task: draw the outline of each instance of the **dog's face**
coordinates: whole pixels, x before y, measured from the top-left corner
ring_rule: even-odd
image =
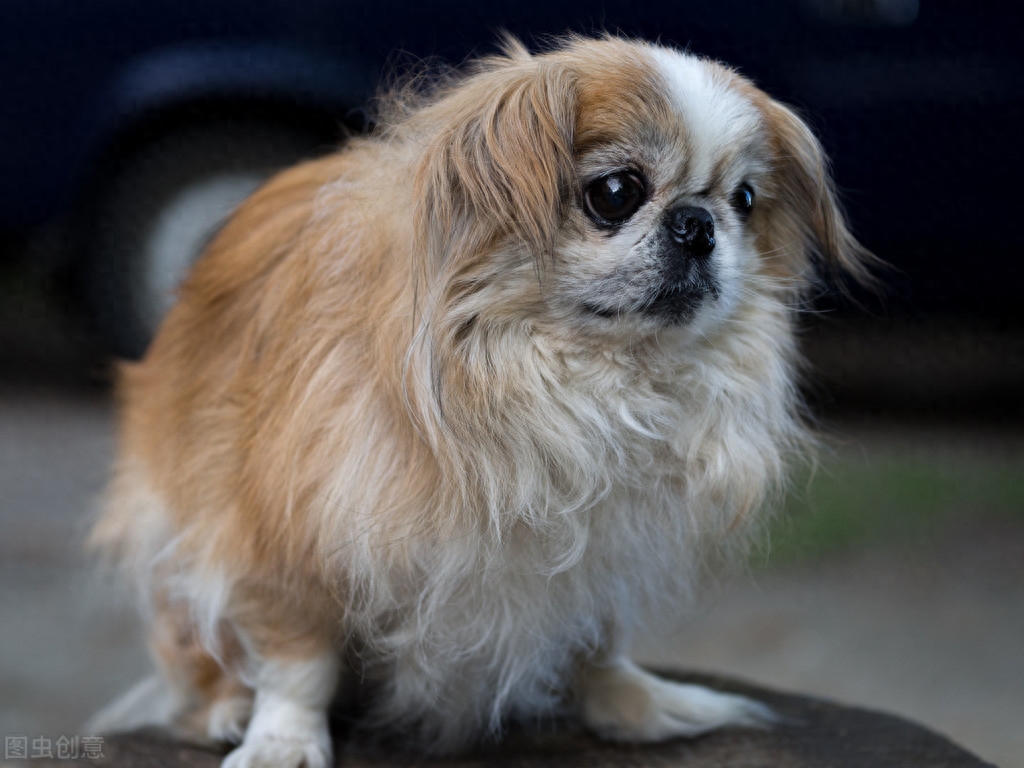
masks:
[[[583,313],[614,323],[659,328],[699,323],[727,315],[736,302],[756,255],[759,195],[768,185],[772,159],[762,113],[741,90],[734,87],[730,73],[712,64],[663,49],[652,49],[649,72],[633,72],[633,82],[645,77],[643,104],[616,104],[616,96],[609,93],[609,103],[579,115],[576,168],[577,190],[566,217],[566,234],[559,249],[561,263],[559,296]]]
[[[669,49],[620,40],[578,40],[554,52],[533,56],[513,45],[428,110],[434,125],[440,125],[419,170],[420,228],[441,280],[444,307],[467,322],[497,314],[552,321],[597,335],[659,333],[672,328],[706,333],[745,301],[765,299],[785,302],[806,285],[813,254],[832,266],[856,270],[863,253],[842,222],[818,141],[794,114],[725,66]]]

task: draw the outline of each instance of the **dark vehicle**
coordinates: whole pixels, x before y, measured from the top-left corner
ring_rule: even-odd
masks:
[[[674,43],[730,63],[806,115],[824,140],[858,236],[893,267],[888,305],[914,312],[1015,308],[1021,285],[1022,230],[1017,222],[1023,163],[1018,147],[1024,92],[1021,14],[1015,1],[965,4],[959,0],[732,0],[637,3],[528,2],[348,3],[337,0],[78,0],[1,0],[0,5],[0,74],[5,104],[0,114],[0,228],[24,233],[59,224],[68,237],[68,260],[96,326],[113,351],[132,358],[141,354],[188,266],[221,220],[273,169],[338,145],[347,130],[364,130],[364,109],[383,73],[424,56],[456,62],[491,49],[502,29],[532,42],[560,32],[606,30]]]

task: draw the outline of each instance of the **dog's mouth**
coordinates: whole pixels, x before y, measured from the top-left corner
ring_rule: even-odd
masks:
[[[717,300],[722,292],[719,283],[706,265],[691,265],[687,270],[666,269],[651,293],[630,305],[608,305],[596,302],[583,302],[583,308],[589,313],[600,318],[613,319],[636,315],[654,320],[661,326],[681,325],[692,321],[700,307],[708,300]]]
[[[685,281],[666,281],[649,302],[640,310],[642,314],[659,320],[670,325],[682,324],[691,321],[699,308],[708,299],[718,299],[720,291],[717,281],[707,276],[699,276]]]

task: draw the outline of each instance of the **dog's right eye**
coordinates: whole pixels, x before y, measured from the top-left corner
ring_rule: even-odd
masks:
[[[585,208],[589,217],[601,226],[614,226],[629,219],[646,200],[646,190],[642,179],[635,174],[626,172],[617,172],[600,178],[590,183],[585,190]]]

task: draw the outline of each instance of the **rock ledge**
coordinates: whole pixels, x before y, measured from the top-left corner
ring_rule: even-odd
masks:
[[[351,768],[384,768],[414,764],[420,768],[479,768],[495,766],[510,768],[851,768],[993,768],[935,732],[898,717],[803,696],[774,692],[724,678],[669,672],[674,679],[702,684],[724,691],[741,693],[771,705],[787,722],[769,730],[735,729],[716,732],[693,740],[678,740],[650,746],[621,745],[602,742],[568,724],[541,732],[516,730],[500,743],[457,758],[432,759],[370,747],[348,737],[345,726],[339,723],[335,731],[336,765]],[[164,732],[148,729],[106,737],[103,744],[103,758],[94,760],[24,761],[30,766],[116,766],[120,768],[162,768],[167,765],[188,768],[217,768],[226,751],[182,742]]]

